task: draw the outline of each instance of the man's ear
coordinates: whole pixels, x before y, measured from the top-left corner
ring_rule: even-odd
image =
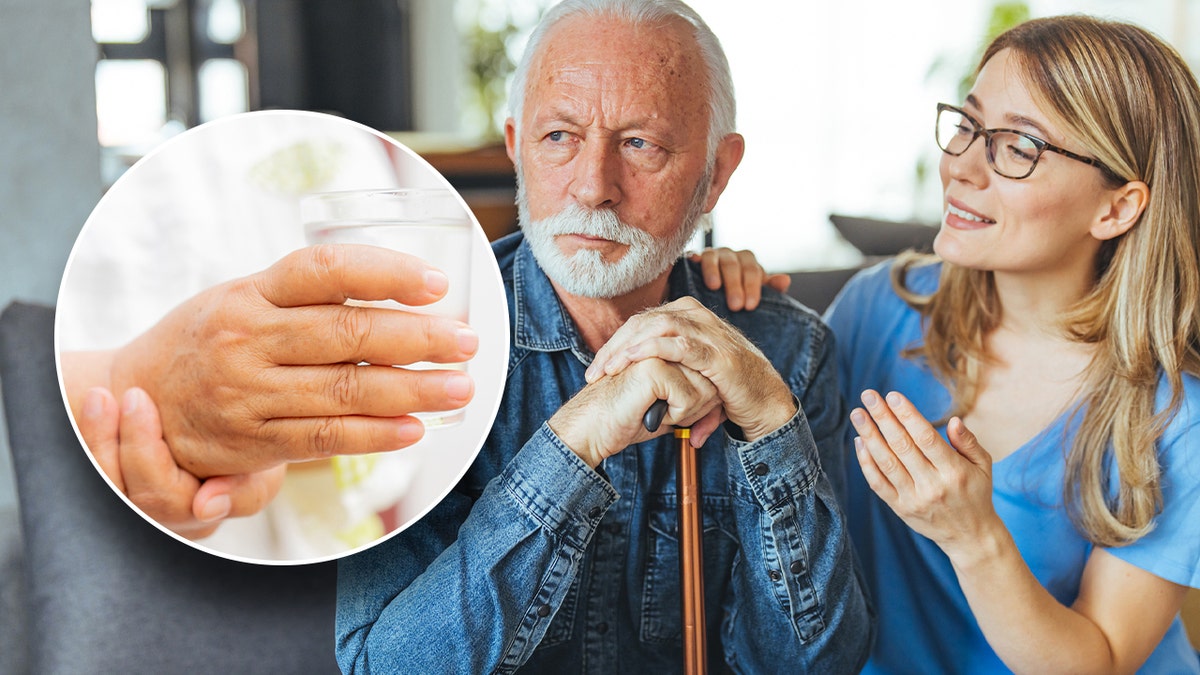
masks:
[[[1141,181],[1132,181],[1108,193],[1109,197],[1101,211],[1099,218],[1090,230],[1092,236],[1101,241],[1113,239],[1125,233],[1135,225],[1148,204],[1150,196],[1149,186]]]
[[[504,136],[506,152],[511,161],[516,164],[516,132],[515,121],[512,117],[506,118],[504,129]]]
[[[708,213],[714,208],[720,196],[726,187],[731,176],[740,163],[744,154],[745,146],[744,136],[737,133],[732,133],[723,137],[719,143],[715,156],[715,161],[708,193],[703,212]]]

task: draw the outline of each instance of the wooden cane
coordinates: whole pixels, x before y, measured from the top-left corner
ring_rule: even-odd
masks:
[[[703,572],[702,519],[699,472],[697,450],[690,445],[690,427],[675,428],[675,437],[679,442],[677,461],[678,530],[681,583],[681,617],[684,671],[685,675],[704,675],[706,671],[706,646]],[[667,410],[667,401],[660,400],[653,403],[643,419],[644,427],[653,432],[657,430]]]
[[[703,675],[706,671],[706,651],[702,537],[703,529],[697,449],[690,445],[690,428],[675,429],[675,436],[679,441],[677,460],[678,520],[681,571],[682,613],[682,628],[684,671],[686,675]]]

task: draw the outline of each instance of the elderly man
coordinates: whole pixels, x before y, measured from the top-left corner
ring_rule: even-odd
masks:
[[[340,562],[336,653],[345,672],[678,672],[681,667],[680,584],[675,522],[676,488],[668,425],[694,425],[701,463],[709,666],[751,672],[855,672],[864,660],[870,635],[867,611],[832,485],[840,476],[843,411],[836,392],[831,336],[812,314],[779,295],[768,295],[755,313],[729,313],[721,298],[701,286],[697,268],[677,260],[703,214],[712,209],[743,154],[743,138],[733,131],[733,98],[727,63],[715,37],[693,10],[674,0],[569,0],[553,8],[535,31],[515,79],[505,144],[518,169],[521,232],[494,244],[509,299],[513,341],[506,392],[488,442],[459,486],[423,520],[393,539]],[[585,370],[596,351],[631,317],[651,307],[636,319],[688,352],[677,364],[649,358],[585,386]],[[670,402],[663,429],[651,434],[642,427],[642,415],[657,398]]]

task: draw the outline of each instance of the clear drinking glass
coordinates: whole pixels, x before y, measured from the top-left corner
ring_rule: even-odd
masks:
[[[348,304],[399,309],[410,312],[437,315],[467,322],[469,313],[471,256],[474,225],[462,202],[452,190],[437,188],[364,190],[318,193],[304,197],[301,202],[301,217],[309,244],[367,244],[391,249],[419,257],[444,272],[449,280],[448,291],[442,299],[429,305],[410,306],[391,301],[370,302],[350,300]],[[443,427],[460,423],[464,416],[464,409],[446,411],[414,413],[429,428]],[[442,364],[423,362],[398,367],[412,369],[449,369],[466,371],[466,363]]]

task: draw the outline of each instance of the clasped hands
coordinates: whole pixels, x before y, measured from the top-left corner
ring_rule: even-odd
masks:
[[[592,467],[630,445],[670,432],[672,426],[692,426],[691,443],[698,448],[726,418],[740,428],[746,440],[753,441],[783,426],[797,412],[792,392],[762,353],[748,339],[693,298],[686,297],[634,316],[600,349],[586,373],[587,385],[549,420],[549,426],[567,446]],[[651,404],[660,399],[669,402],[660,430],[649,432],[642,425],[642,418]]]

